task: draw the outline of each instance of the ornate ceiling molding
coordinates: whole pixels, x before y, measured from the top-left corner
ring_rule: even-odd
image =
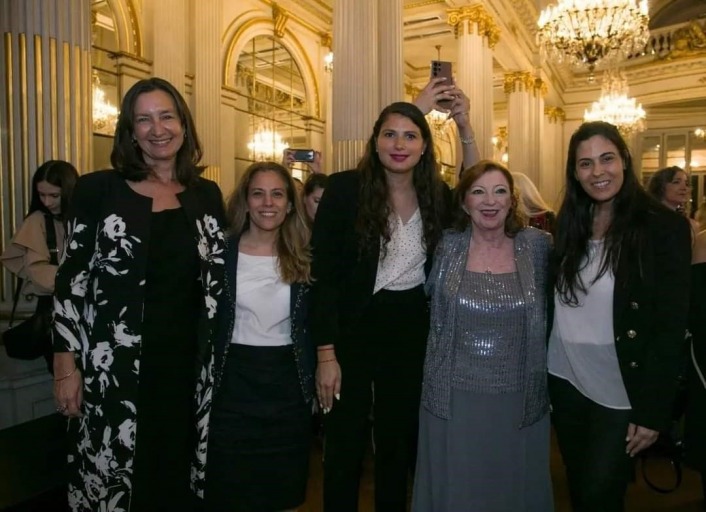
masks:
[[[478,35],[486,37],[488,41],[488,45],[491,49],[495,47],[500,38],[500,30],[491,14],[485,8],[482,4],[476,4],[469,6],[447,10],[448,17],[447,23],[454,28],[455,37],[465,34],[464,28],[470,34],[474,33],[474,25],[476,26]]]

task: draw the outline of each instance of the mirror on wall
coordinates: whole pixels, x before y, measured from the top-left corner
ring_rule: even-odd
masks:
[[[244,99],[239,108],[247,121],[246,136],[246,144],[240,144],[236,159],[245,164],[256,161],[268,160],[281,161],[284,148],[310,148],[310,143],[306,123],[308,116],[307,93],[301,71],[288,49],[271,35],[258,35],[247,43],[238,58],[236,73],[236,93]],[[303,178],[308,172],[306,165],[298,165],[293,174]]]
[[[92,140],[93,157],[92,170],[110,168],[110,156],[120,100],[118,88],[118,74],[113,56],[119,49],[113,13],[106,0],[94,0],[91,5],[92,23]]]

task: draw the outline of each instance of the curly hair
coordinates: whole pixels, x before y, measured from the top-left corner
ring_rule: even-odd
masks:
[[[623,165],[623,184],[611,203],[612,213],[610,225],[605,234],[604,252],[601,265],[596,280],[609,271],[616,272],[621,252],[627,250],[631,254],[639,254],[639,246],[643,243],[641,226],[645,223],[644,212],[647,205],[652,204],[659,206],[643,189],[634,171],[631,155],[626,143],[615,126],[607,122],[597,121],[582,124],[572,135],[569,145],[565,174],[566,185],[563,199],[557,218],[555,245],[555,263],[558,267],[556,287],[562,301],[571,306],[578,305],[577,292],[586,292],[586,284],[581,281],[580,271],[588,254],[588,241],[592,237],[594,201],[583,188],[576,175],[578,145],[595,136],[603,137],[615,146]]]
[[[153,77],[138,81],[129,89],[122,101],[115,132],[113,147],[110,158],[112,166],[124,175],[126,179],[133,181],[141,181],[147,178],[152,171],[150,167],[145,161],[141,149],[133,142],[134,128],[134,109],[140,95],[159,90],[165,92],[173,101],[176,113],[180,120],[184,130],[184,140],[177,153],[175,176],[178,182],[185,186],[190,184],[195,178],[203,172],[204,167],[196,167],[202,156],[202,151],[193,120],[188,107],[183,97],[173,85],[164,79]]]
[[[444,184],[440,178],[435,155],[431,131],[422,112],[414,104],[403,102],[395,102],[383,109],[374,125],[372,134],[367,143],[365,153],[359,163],[357,168],[360,173],[359,208],[356,224],[356,229],[360,242],[360,250],[362,254],[374,252],[382,238],[381,254],[385,257],[387,244],[391,237],[389,219],[392,212],[385,170],[376,150],[376,142],[383,124],[391,115],[399,115],[407,118],[419,128],[426,148],[412,171],[413,181],[423,225],[423,243],[428,252],[433,250],[441,237],[445,210],[443,191]]]
[[[462,179],[458,184],[454,193],[454,228],[459,231],[464,231],[470,223],[470,216],[463,208],[466,193],[483,174],[493,171],[500,171],[508,182],[511,196],[511,205],[505,221],[504,231],[507,236],[513,237],[520,231],[527,226],[527,217],[520,204],[518,187],[515,186],[513,175],[506,167],[499,163],[489,160],[481,160],[471,167],[464,170]]]
[[[256,174],[263,172],[275,172],[285,184],[288,202],[291,207],[277,232],[276,245],[279,273],[283,282],[290,284],[297,282],[304,283],[311,283],[311,253],[309,245],[310,235],[302,203],[296,191],[293,178],[285,167],[275,162],[256,162],[247,168],[238,185],[227,201],[227,218],[231,227],[231,232],[240,235],[249,229],[250,223],[247,202],[251,182]]]

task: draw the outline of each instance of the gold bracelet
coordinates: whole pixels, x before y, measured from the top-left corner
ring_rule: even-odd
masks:
[[[54,381],[57,382],[62,381],[73,375],[76,371],[77,369],[76,365],[70,372],[63,376],[58,378],[55,378]]]

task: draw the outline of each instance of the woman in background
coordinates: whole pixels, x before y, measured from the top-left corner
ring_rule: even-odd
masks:
[[[194,510],[203,494],[207,432],[213,382],[213,335],[216,325],[216,303],[224,283],[224,212],[221,192],[215,183],[200,177],[201,146],[186,101],[171,83],[157,77],[138,81],[127,92],[121,105],[111,158],[114,169],[86,174],[78,181],[68,218],[67,250],[56,277],[54,346],[55,398],[62,413],[73,418],[69,423],[69,503],[73,511],[122,510],[131,512],[153,510]]]
[[[6,249],[0,258],[3,265],[19,278],[24,280],[22,294],[35,296],[37,300],[37,308],[51,309],[52,295],[55,288],[55,278],[58,267],[58,262],[64,252],[65,221],[75,185],[78,179],[78,172],[70,163],[60,160],[51,160],[42,164],[35,172],[32,179],[32,189],[29,209],[25,218]],[[50,227],[54,231],[56,243],[56,264],[51,263],[51,256],[47,243],[47,219],[52,219]],[[53,374],[53,347],[48,346],[45,355],[49,371]]]
[[[546,290],[551,237],[548,233],[525,226],[526,218],[519,205],[512,174],[501,164],[485,160],[466,170],[456,190],[457,197],[455,229],[446,231],[436,251],[426,288],[431,297],[431,324],[424,367],[417,466],[413,500],[413,511],[507,511],[548,512],[553,510],[552,486],[549,471],[549,405],[546,370]]]
[[[328,176],[324,174],[311,174],[304,184],[302,196],[307,218],[311,227],[313,225],[320,201],[326,187],[328,180]]]
[[[304,502],[310,449],[310,420],[314,386],[314,350],[306,328],[310,274],[309,229],[293,180],[286,168],[274,161],[250,165],[228,203],[228,218],[232,229],[225,258],[228,286],[218,305],[220,328],[216,344],[216,366],[218,370],[210,429],[205,500],[207,511],[273,512],[293,509]]]
[[[648,192],[656,199],[670,209],[686,215],[692,228],[692,236],[695,236],[700,230],[700,226],[697,221],[688,217],[691,188],[689,177],[684,170],[676,166],[672,166],[658,170],[652,176],[648,184]]]
[[[656,440],[660,431],[669,427],[683,352],[682,342],[687,325],[691,258],[689,226],[685,218],[659,204],[644,191],[636,177],[628,147],[615,126],[603,121],[582,124],[571,138],[567,157],[565,194],[557,219],[555,244],[557,281],[554,290],[554,314],[548,350],[549,387],[553,422],[567,474],[572,505],[575,511],[622,512],[626,487],[633,474],[633,458]]]
[[[546,231],[553,234],[556,220],[554,212],[548,204],[544,200],[536,187],[532,181],[526,174],[518,172],[513,172],[512,175],[514,179],[515,185],[519,191],[520,205],[528,219],[529,226]]]

